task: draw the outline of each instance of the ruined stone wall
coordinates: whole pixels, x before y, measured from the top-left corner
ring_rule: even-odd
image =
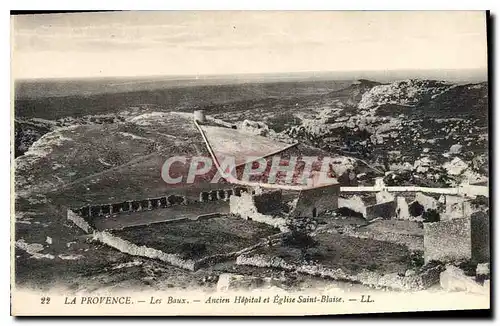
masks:
[[[425,261],[435,260],[444,262],[461,260],[472,261],[476,263],[490,262],[490,238],[489,213],[478,211],[464,218],[456,218],[449,220],[443,220],[433,223],[424,223],[424,255]]]
[[[396,197],[396,217],[399,219],[410,219],[409,207],[405,197],[401,196]]]
[[[259,213],[255,205],[252,194],[244,192],[239,196],[230,196],[230,212],[244,219],[248,219],[259,222],[268,224],[278,228],[283,232],[289,231],[286,225],[286,221],[284,218],[276,217]]]
[[[475,212],[471,205],[470,200],[460,196],[456,196],[446,195],[443,200],[445,207],[445,212],[441,215],[443,220],[449,220],[457,218],[464,218],[469,216]]]
[[[377,204],[369,206],[366,207],[366,214],[365,219],[370,220],[376,218],[381,217],[385,219],[390,219],[396,216],[396,211],[397,205],[395,200],[394,200],[386,202]]]
[[[336,184],[328,186],[300,191],[295,207],[290,214],[293,217],[313,217],[324,213],[329,210],[336,210],[338,206],[340,190],[340,185]]]
[[[221,200],[228,201],[230,197],[230,196],[235,195],[239,196],[240,193],[244,191],[249,191],[245,188],[241,187],[234,187],[236,188],[226,189],[219,189],[208,191],[204,191],[200,192],[199,197],[199,202],[207,202]]]
[[[467,218],[461,218],[448,221],[441,221],[433,223],[424,223],[424,259],[426,263],[433,260],[445,262],[453,261],[468,260],[472,259],[471,226],[471,219]]]
[[[395,200],[395,196],[392,194],[386,191],[380,191],[382,192],[378,192],[375,194],[376,198],[376,203],[378,204],[387,202]]]
[[[171,194],[167,196],[137,200],[132,200],[115,203],[92,205],[87,205],[79,208],[71,209],[74,215],[83,218],[86,224],[95,218],[100,217],[110,216],[126,212],[138,212],[164,208],[166,208],[177,205],[189,205],[191,203],[186,196],[182,195]],[[221,200],[228,201],[230,196],[243,192],[250,191],[246,188],[242,187],[237,187],[230,189],[221,189],[204,192],[200,192],[199,197],[199,202],[207,202]],[[75,223],[76,224],[83,229],[87,229],[80,220],[72,216]]]
[[[150,210],[169,207],[175,205],[188,205],[188,200],[186,196],[175,195],[163,196],[165,197],[152,198],[137,200],[126,201],[118,203],[114,203],[95,205],[89,205],[74,209],[72,210],[79,216],[86,218],[92,218],[102,216],[108,216],[125,212],[134,212]]]
[[[378,287],[385,287],[402,290],[424,290],[439,282],[440,266],[436,266],[432,268],[419,270],[414,275],[403,276],[396,273],[381,274],[375,271],[363,271],[357,274],[351,274],[344,271],[340,268],[335,269],[323,266],[320,264],[302,264],[290,263],[280,257],[270,257],[263,255],[248,255],[244,254],[237,257],[236,264],[260,267],[268,267],[279,268],[287,271],[298,272],[311,275],[325,277],[336,280],[358,282],[366,285]]]
[[[415,201],[419,202],[424,208],[426,211],[431,209],[436,210],[438,209],[439,205],[439,201],[433,197],[420,192],[415,193]]]
[[[90,225],[85,219],[74,212],[68,208],[67,213],[67,219],[70,220],[76,225],[81,228],[84,232],[89,233],[91,233],[95,230]]]
[[[259,194],[256,194],[252,196],[254,204],[256,208],[257,212],[264,214],[275,212],[282,209],[282,194],[281,190],[275,190],[263,192]]]
[[[238,256],[263,246],[267,245],[281,236],[280,234],[273,235],[251,246],[235,251],[208,256],[200,259],[190,259],[182,258],[179,254],[166,253],[163,251],[145,246],[139,246],[122,238],[105,231],[93,231],[93,238],[105,244],[122,252],[135,256],[148,257],[146,258],[156,259],[178,267],[192,271],[198,270],[200,268],[213,265],[219,262],[226,261],[230,259],[234,259]]]
[[[490,262],[490,225],[489,221],[490,217],[489,214],[481,211],[471,214],[471,237],[472,255],[472,259],[474,262],[481,263]]]
[[[356,212],[361,213],[365,218],[366,214],[366,206],[364,202],[361,197],[357,195],[354,195],[349,198],[345,198],[341,197],[338,198],[338,206],[341,207],[345,207],[350,209]]]
[[[105,244],[122,252],[135,256],[140,256],[163,261],[172,265],[193,271],[195,270],[195,261],[188,259],[183,259],[178,255],[172,254],[168,254],[162,251],[144,246],[138,246],[132,243],[105,231],[93,232],[93,238]]]

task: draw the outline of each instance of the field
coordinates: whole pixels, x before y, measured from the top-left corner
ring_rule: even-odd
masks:
[[[201,221],[190,221],[183,223],[167,223],[142,226],[135,228],[128,228],[121,230],[112,231],[113,234],[128,241],[163,251],[167,253],[181,254],[186,258],[201,258],[221,254],[226,254],[238,251],[253,245],[280,231],[267,225],[255,222],[229,217],[216,217]]]

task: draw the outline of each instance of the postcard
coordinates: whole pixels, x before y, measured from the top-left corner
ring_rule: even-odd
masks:
[[[487,24],[490,16],[486,11],[118,11],[114,12],[22,13],[11,14],[12,86],[11,314],[17,316],[141,316],[242,315],[291,316],[490,309],[489,104]]]

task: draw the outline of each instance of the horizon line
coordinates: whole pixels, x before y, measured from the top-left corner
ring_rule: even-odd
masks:
[[[12,76],[13,81],[23,81],[54,80],[81,80],[104,79],[113,79],[126,78],[131,79],[154,78],[172,78],[173,80],[192,79],[198,77],[202,79],[217,77],[228,78],[232,77],[238,79],[242,77],[257,77],[274,76],[279,77],[281,76],[292,75],[288,77],[295,75],[310,75],[307,77],[315,77],[315,75],[342,74],[358,74],[362,75],[371,74],[387,75],[393,73],[418,72],[424,73],[427,72],[442,72],[446,73],[455,72],[476,72],[478,76],[484,74],[485,80],[488,81],[488,68],[469,68],[461,69],[457,68],[437,69],[416,69],[398,69],[366,70],[347,70],[325,71],[300,71],[278,72],[261,72],[249,73],[245,72],[239,73],[238,72],[226,74],[164,74],[142,75],[119,75],[97,76],[78,76],[56,77],[25,77],[17,78]],[[362,77],[353,79],[367,79]]]

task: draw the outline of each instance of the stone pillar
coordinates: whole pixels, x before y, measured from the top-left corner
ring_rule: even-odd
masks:
[[[194,112],[194,118],[197,122],[201,123],[205,123],[206,122],[206,118],[204,110],[197,110],[195,111]]]

